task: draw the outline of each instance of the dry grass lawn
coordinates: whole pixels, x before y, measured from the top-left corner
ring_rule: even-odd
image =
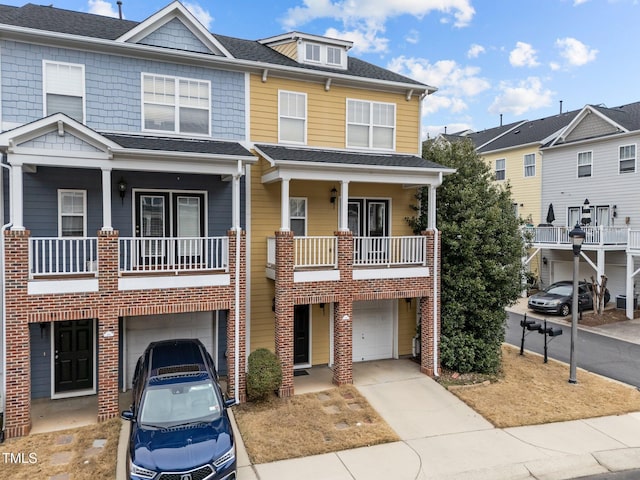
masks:
[[[252,463],[265,463],[285,459],[331,452],[400,440],[397,436],[353,386],[343,386],[321,392],[298,395],[285,399],[273,397],[264,402],[243,404],[234,408],[234,415]]]
[[[640,411],[640,391],[633,387],[578,369],[577,374],[577,385],[568,384],[569,369],[568,365],[549,359],[545,365],[541,356],[527,351],[524,356],[519,356],[519,350],[513,347],[503,346],[502,374],[498,381],[465,387],[454,386],[449,387],[452,392],[494,425],[499,428],[572,420]]]
[[[67,472],[72,480],[113,480],[116,475],[116,462],[118,441],[122,422],[117,418],[99,424],[63,431],[31,435],[19,438],[6,440],[0,447],[1,457],[0,478],[15,480],[48,479]],[[93,441],[102,439],[107,441],[103,448],[93,449]],[[9,462],[9,454],[13,454],[14,459],[21,458],[25,460],[21,463]],[[60,443],[63,436],[68,440],[70,435],[74,435],[70,443]],[[67,460],[66,465],[59,462]]]

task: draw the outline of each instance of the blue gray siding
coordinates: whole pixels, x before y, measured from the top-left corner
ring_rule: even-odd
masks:
[[[51,337],[52,323],[44,323],[42,329],[39,323],[29,324],[31,363],[31,398],[49,398],[51,395]]]
[[[245,139],[245,90],[244,75],[240,73],[124,57],[20,43],[9,41],[1,41],[2,118],[4,122],[24,124],[43,117],[43,103],[42,62],[46,60],[85,65],[86,115],[86,124],[95,130],[121,132],[140,132],[142,128],[141,107],[141,73],[148,73],[183,77],[211,81],[211,111],[212,138],[239,140]]]
[[[175,18],[138,42],[142,44],[202,53],[211,53],[209,49],[197,39],[189,29],[178,19]]]

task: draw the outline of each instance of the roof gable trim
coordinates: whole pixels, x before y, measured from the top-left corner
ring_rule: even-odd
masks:
[[[214,54],[230,58],[234,58],[231,54],[179,1],[175,1],[154,14],[117,39],[116,42],[127,43],[137,43],[166,24],[175,19],[180,20],[188,30]]]
[[[557,145],[559,143],[563,143],[566,139],[580,124],[587,116],[594,114],[604,121],[623,133],[628,133],[629,130],[613,120],[590,105],[586,105],[570,123],[566,126],[564,130],[559,133],[555,139],[550,145],[551,146]]]

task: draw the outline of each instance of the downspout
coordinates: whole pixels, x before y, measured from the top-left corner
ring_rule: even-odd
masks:
[[[440,234],[437,228],[436,217],[437,217],[436,198],[437,187],[441,186],[443,179],[443,175],[440,171],[438,181],[430,186],[430,199],[429,203],[431,226],[434,233],[434,244],[433,248],[434,254],[433,277],[433,292],[434,296],[433,307],[433,330],[434,352],[433,356],[434,366],[434,376],[439,377],[438,364],[439,364],[438,353],[439,342],[438,339],[439,331],[438,327],[439,293],[438,287],[440,262],[439,261],[439,240]]]
[[[0,277],[2,283],[0,297],[1,319],[2,325],[1,329],[2,333],[2,388],[0,391],[1,402],[2,424],[0,427],[0,443],[4,443],[5,437],[6,413],[6,392],[7,388],[6,357],[6,319],[5,296],[6,287],[5,268],[5,243],[4,232],[12,225],[11,218],[9,218],[10,221],[2,226],[0,230],[0,265],[1,273]],[[11,171],[11,166],[0,162],[0,167],[6,168],[10,173]],[[9,191],[11,191],[11,174],[9,176]],[[4,200],[0,204],[2,208],[2,214],[4,214]],[[0,175],[0,186],[3,181],[3,175]],[[2,191],[0,198],[4,199]]]
[[[234,177],[235,197],[236,207],[233,220],[236,237],[235,272],[235,307],[234,330],[235,356],[234,354],[234,392],[235,402],[239,404],[239,364],[240,366],[239,355],[240,350],[239,341],[240,337],[239,332],[240,313],[239,315],[240,305],[240,263],[241,265],[240,252],[241,230],[239,221],[240,215],[240,178],[242,174],[242,162],[238,159],[237,166],[237,173]]]

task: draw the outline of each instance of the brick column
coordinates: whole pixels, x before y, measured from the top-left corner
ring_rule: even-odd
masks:
[[[352,337],[353,297],[353,290],[355,286],[353,280],[353,237],[352,232],[339,231],[334,233],[338,239],[338,266],[340,273],[339,292],[339,301],[335,304],[334,313],[334,355],[333,382],[338,385],[353,384],[353,373],[352,369],[353,359]]]
[[[439,349],[441,325],[440,314],[440,273],[441,253],[440,234],[432,230],[421,232],[427,238],[426,245],[426,254],[427,264],[430,268],[430,276],[428,280],[428,285],[431,295],[420,299],[421,330],[421,372],[433,377],[439,369],[440,361]],[[434,339],[434,325],[436,326],[437,338]],[[436,310],[434,313],[434,302],[436,302]]]
[[[119,412],[118,397],[118,362],[119,342],[118,301],[116,301],[119,263],[118,250],[119,232],[115,231],[98,231],[98,240],[99,282],[101,292],[107,295],[99,309],[98,328],[98,421],[103,421],[118,416]]]
[[[6,352],[4,352],[6,360],[5,371],[7,389],[6,394],[6,407],[4,414],[7,438],[27,435],[31,429],[30,412],[31,401],[30,354],[30,342],[27,318],[28,311],[27,296],[27,287],[29,272],[28,249],[29,231],[5,231],[5,298],[6,320]]]
[[[275,292],[275,352],[280,361],[282,369],[282,383],[279,393],[280,397],[288,397],[294,394],[293,369],[293,353],[294,341],[293,334],[294,306],[292,294],[294,279],[294,250],[293,231],[277,231],[276,236],[276,269]]]
[[[246,265],[244,261],[240,261],[240,270],[236,271],[237,231],[231,230],[227,232],[229,239],[229,268],[231,285],[232,305],[228,312],[227,324],[228,378],[228,393],[230,397],[235,397],[236,392],[235,377],[235,360],[238,356],[238,398],[241,403],[246,402],[246,374],[245,370],[246,360]],[[242,231],[240,235],[240,245],[239,259],[244,259],[246,255],[246,232]],[[239,293],[238,304],[235,303],[236,276],[239,276]],[[236,347],[236,311],[238,315],[238,344]]]

